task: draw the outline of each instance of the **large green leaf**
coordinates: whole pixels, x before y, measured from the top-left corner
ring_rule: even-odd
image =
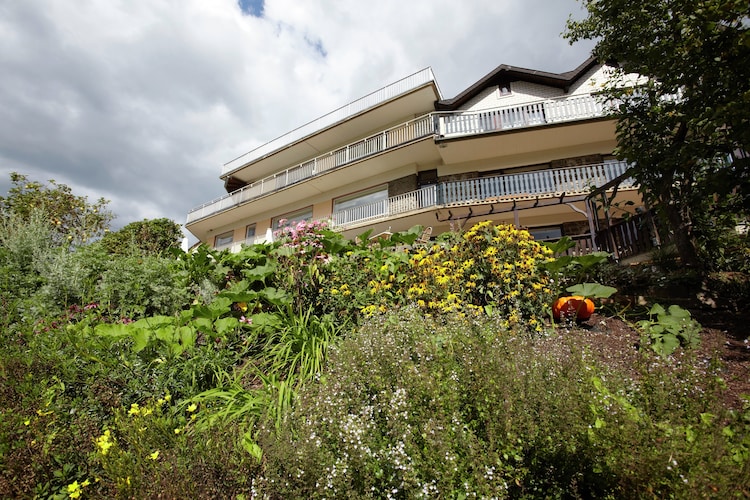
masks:
[[[291,298],[287,292],[283,290],[272,287],[268,287],[263,289],[258,292],[258,296],[266,301],[271,304],[277,306],[282,306],[287,305],[291,303]]]
[[[183,326],[178,328],[176,333],[179,339],[181,345],[183,346],[184,350],[192,350],[195,344],[196,339],[197,335],[196,331],[192,328],[188,326]]]
[[[100,323],[95,326],[94,330],[95,334],[99,335],[112,337],[116,338],[129,336],[132,334],[133,328],[128,325],[121,323],[107,324],[109,323]]]
[[[566,289],[568,292],[586,297],[597,298],[608,298],[618,290],[613,287],[602,285],[598,283],[581,283],[569,287]]]
[[[137,353],[143,350],[148,344],[150,338],[150,334],[149,330],[140,328],[134,328],[131,334],[134,341],[133,348],[132,346],[133,352]]]
[[[230,316],[231,317],[226,317],[217,319],[214,323],[215,330],[218,335],[224,336],[236,329],[239,325],[239,321],[235,318]]]

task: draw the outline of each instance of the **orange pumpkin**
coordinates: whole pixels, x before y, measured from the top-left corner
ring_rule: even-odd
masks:
[[[563,318],[574,318],[584,321],[589,319],[593,313],[595,308],[593,301],[582,296],[565,296],[557,299],[553,305],[553,315],[556,320]]]

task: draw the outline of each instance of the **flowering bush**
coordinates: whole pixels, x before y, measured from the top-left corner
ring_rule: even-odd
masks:
[[[541,330],[541,319],[548,309],[553,295],[549,276],[540,266],[551,258],[551,251],[544,246],[534,241],[528,232],[508,225],[493,226],[488,220],[477,224],[453,241],[417,250],[411,257],[410,285],[406,291],[408,298],[416,301],[420,307],[430,312],[457,313],[461,316],[494,312],[504,318],[503,327],[510,328],[525,322],[534,329]]]
[[[280,266],[285,271],[277,275],[277,283],[279,287],[293,294],[295,298],[295,309],[299,312],[319,305],[321,301],[320,296],[321,284],[326,281],[326,277],[329,273],[326,268],[333,256],[341,251],[347,244],[341,235],[329,229],[326,221],[300,221],[292,225],[284,225],[281,220],[282,226],[273,234],[279,245],[273,252]]]

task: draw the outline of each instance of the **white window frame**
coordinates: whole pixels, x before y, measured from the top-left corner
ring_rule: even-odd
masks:
[[[232,230],[216,235],[214,238],[214,248],[223,248],[231,246],[234,241],[234,231]]]
[[[272,218],[272,222],[271,226],[273,231],[280,229],[279,221],[283,220],[285,221],[284,226],[290,226],[301,221],[311,221],[313,216],[313,207],[311,206],[292,212],[291,212]]]
[[[333,217],[337,224],[344,224],[358,219],[349,220],[352,209],[381,202],[387,202],[389,195],[387,184],[383,184],[334,199],[332,209]],[[345,217],[344,213],[347,211],[351,211]]]

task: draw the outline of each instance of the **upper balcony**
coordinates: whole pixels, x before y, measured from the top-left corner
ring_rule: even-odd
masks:
[[[606,110],[595,95],[583,94],[477,111],[449,112],[437,112],[429,113],[340,148],[335,149],[251,183],[235,191],[193,209],[187,215],[187,225],[200,220],[286,188],[294,184],[355,163],[372,156],[396,149],[431,136],[437,141],[442,140],[498,133],[513,129],[522,129],[603,117],[607,115]]]
[[[232,160],[223,165],[220,178],[226,178],[231,175],[243,178],[251,174],[245,171],[250,165],[255,179],[280,170],[279,166],[291,165],[322,151],[328,151],[353,137],[362,137],[369,134],[374,130],[372,124],[392,124],[397,123],[406,117],[422,115],[433,108],[435,100],[439,100],[441,95],[431,68],[426,68],[367,95],[291,131]]]

